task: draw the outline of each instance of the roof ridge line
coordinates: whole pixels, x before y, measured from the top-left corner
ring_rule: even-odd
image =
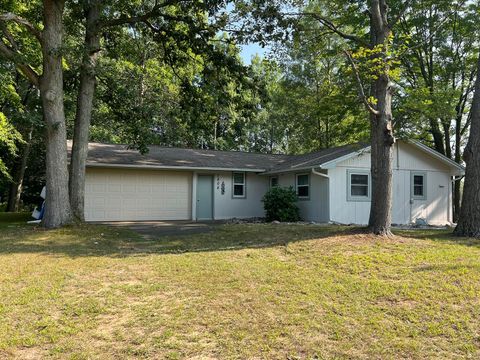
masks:
[[[238,150],[229,150],[209,149],[205,149],[173,146],[165,146],[161,145],[151,144],[146,147],[153,147],[163,149],[177,149],[197,151],[214,152],[233,153],[237,153],[253,155],[272,156],[276,156],[293,157],[300,156],[302,155],[292,154],[266,153],[258,152],[254,152]],[[134,148],[127,148],[131,145],[127,144],[110,143],[98,142],[91,141],[87,144],[93,144],[111,146],[123,146],[128,147],[124,150],[128,150],[139,151]],[[70,138],[67,142],[71,142]]]

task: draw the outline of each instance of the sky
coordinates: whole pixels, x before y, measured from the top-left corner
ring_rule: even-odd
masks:
[[[240,46],[241,50],[240,54],[244,63],[248,65],[251,64],[251,58],[257,54],[262,57],[265,55],[268,50],[267,48],[262,48],[260,45],[253,43],[249,44]]]
[[[255,43],[252,43],[244,45],[240,45],[241,50],[240,54],[243,61],[245,65],[250,65],[252,57],[256,55],[257,54],[262,57],[264,57],[264,56],[268,50],[267,48],[263,48],[259,45]],[[232,3],[228,3],[225,9],[228,13],[232,12],[234,8],[234,6]]]

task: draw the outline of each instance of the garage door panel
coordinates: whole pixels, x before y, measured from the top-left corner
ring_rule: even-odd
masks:
[[[86,219],[90,221],[107,221],[164,220],[186,220],[191,218],[191,173],[162,171],[111,169],[87,169],[86,179],[85,212]]]
[[[122,190],[121,184],[108,183],[108,192],[113,193],[120,193]]]

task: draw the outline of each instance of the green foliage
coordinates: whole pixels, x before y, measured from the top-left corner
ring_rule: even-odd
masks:
[[[234,63],[228,66],[217,65],[218,60],[204,54],[192,54],[190,58],[172,65],[166,58],[165,49],[147,36],[137,33],[134,50],[130,45],[132,40],[127,31],[117,37],[115,46],[100,61],[98,71],[99,84],[92,124],[92,140],[128,143],[145,152],[147,144],[228,149],[250,150],[251,124],[255,123],[258,111],[259,93],[251,72],[241,64],[238,47],[218,41],[211,43],[216,52],[223,53],[226,58],[233,59]]]
[[[412,2],[411,15],[401,20],[397,33],[398,41],[393,45],[399,49],[402,75],[397,82],[399,91],[394,110],[397,132],[404,136],[417,138],[458,161],[461,161],[461,153],[465,143],[469,125],[468,117],[471,101],[478,48],[477,40],[479,28],[478,17],[478,2],[471,2],[467,4],[460,4],[447,0]],[[443,145],[433,141],[435,132]],[[407,45],[401,50],[403,40]]]
[[[4,161],[4,153],[10,155],[15,156],[17,151],[17,143],[21,142],[23,141],[21,135],[7,119],[5,115],[0,111],[0,147],[5,150],[0,151],[2,155],[0,158],[0,175],[8,179],[12,179],[10,175]]]
[[[297,196],[295,190],[291,187],[286,188],[276,186],[278,187],[272,187],[264,196],[262,200],[264,203],[264,207],[266,214],[266,220],[269,221],[294,222],[300,220],[299,208],[296,206]]]
[[[397,57],[397,51],[391,47],[394,39],[392,34],[387,40],[385,44],[379,44],[372,48],[360,47],[352,54],[352,58],[360,62],[360,72],[367,81],[377,80],[380,73],[387,73],[392,81],[399,81],[401,74],[399,66],[400,62]],[[371,101],[372,104],[376,104],[376,98],[373,102]]]
[[[282,50],[276,57],[276,63],[270,62],[271,72],[276,75],[267,86],[270,102],[268,109],[270,123],[278,151],[292,153],[304,153],[342,144],[368,140],[368,118],[358,100],[356,85],[353,78],[349,73],[349,66],[342,52],[342,44],[338,39],[322,37],[323,31],[313,19],[303,18],[300,25],[310,30],[306,32],[299,32],[289,41],[282,44]]]

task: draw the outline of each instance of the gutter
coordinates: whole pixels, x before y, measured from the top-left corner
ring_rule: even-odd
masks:
[[[312,174],[313,174],[329,179],[329,176],[327,175],[316,171],[315,168],[312,168],[311,170]]]
[[[310,170],[313,168],[310,166],[309,167],[305,167],[293,168],[279,170],[271,171],[266,171],[259,175],[273,175],[283,173],[297,172],[301,171]]]

